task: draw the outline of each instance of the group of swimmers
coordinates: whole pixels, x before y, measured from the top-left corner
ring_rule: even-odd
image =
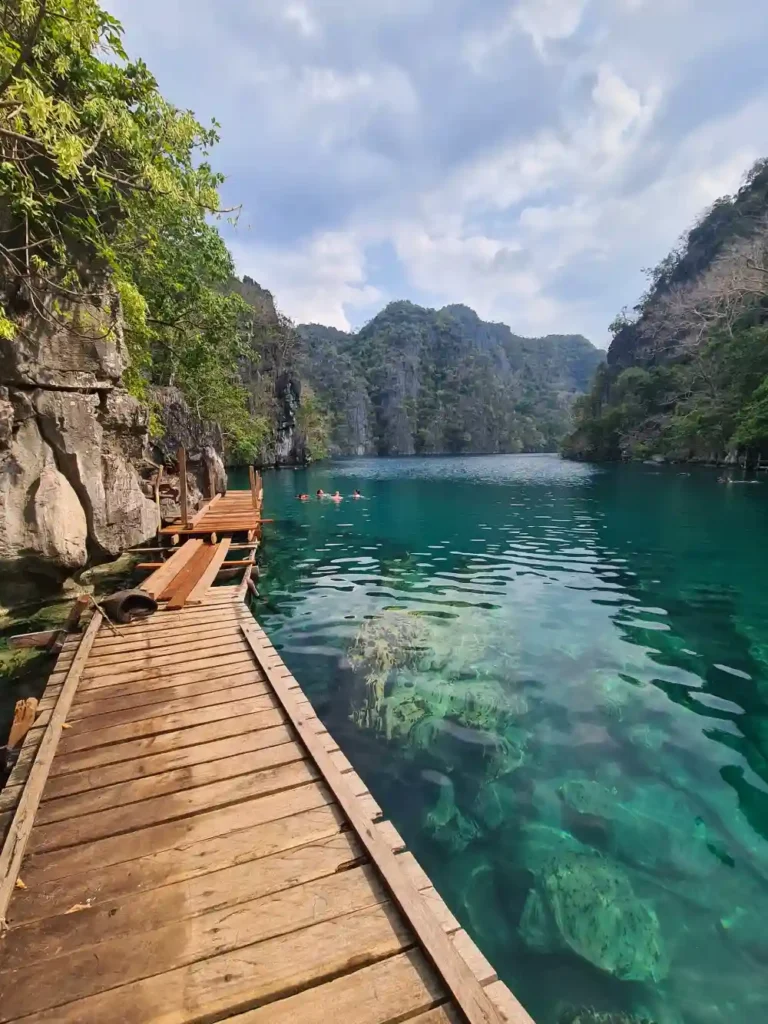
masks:
[[[317,500],[327,499],[335,502],[339,502],[343,500],[343,497],[338,490],[333,494],[329,494],[320,489],[318,489],[316,493]],[[296,494],[296,498],[301,501],[309,501],[311,496],[307,493]],[[354,499],[361,499],[363,496],[356,488],[351,496]]]
[[[322,487],[318,487],[315,497],[318,501],[322,501],[326,499],[331,502],[344,502],[344,496],[339,494],[338,490],[331,495],[327,494]],[[301,502],[309,502],[309,495],[297,495],[296,498]],[[358,490],[353,490],[350,497],[355,499],[363,497]]]

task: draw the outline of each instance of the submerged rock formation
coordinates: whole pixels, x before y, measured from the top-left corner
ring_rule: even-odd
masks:
[[[520,922],[520,933],[527,945],[538,951],[547,952],[568,948],[596,966],[622,980],[633,981],[660,981],[667,975],[669,963],[657,916],[651,906],[637,897],[628,878],[616,864],[588,850],[568,852],[564,851],[545,859],[537,867],[534,886],[529,893]]]

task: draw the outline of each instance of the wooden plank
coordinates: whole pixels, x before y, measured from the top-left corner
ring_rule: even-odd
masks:
[[[229,550],[231,538],[224,538],[219,543],[206,569],[188,596],[187,601],[190,605],[201,604],[205,599],[208,589],[212,586]]]
[[[242,626],[243,631],[282,704],[285,711],[311,755],[394,897],[416,933],[426,952],[444,980],[451,994],[472,1024],[503,1024],[500,1014],[484,992],[480,984],[436,920],[429,912],[415,887],[398,865],[396,856],[377,831],[381,825],[374,825],[362,812],[343,775],[333,763],[323,744],[306,720],[306,713],[297,707],[294,696],[287,688],[284,680],[262,661],[260,644],[248,626]]]
[[[10,785],[6,784],[0,792],[0,814],[15,809],[24,787],[23,783]]]
[[[132,804],[237,777],[268,769],[273,769],[301,761],[305,756],[303,749],[291,739],[285,743],[231,756],[221,760],[207,761],[161,773],[55,799],[49,799],[42,803],[36,819],[37,826],[57,821],[63,821],[115,808],[125,808]]]
[[[153,754],[162,753],[211,741],[250,732],[256,729],[271,729],[276,726],[284,725],[285,719],[283,712],[275,709],[252,714],[226,718],[143,739],[94,748],[56,757],[51,768],[52,776],[91,769]]]
[[[421,1011],[426,1011],[445,998],[445,989],[419,950],[410,950],[328,982],[230,1018],[229,1024],[324,1024],[331,1020],[352,1024],[380,1024],[384,1022],[404,1020]]]
[[[40,744],[25,787],[6,836],[0,856],[0,933],[4,927],[6,915],[24,854],[33,829],[34,820],[51,767],[59,738],[95,636],[102,622],[102,614],[96,610],[85,633],[71,666],[63,689]]]
[[[203,635],[199,636],[192,630],[178,631],[176,644],[153,645],[130,643],[126,643],[125,648],[120,647],[102,652],[92,653],[87,670],[90,676],[99,675],[94,670],[103,667],[123,666],[129,664],[136,666],[158,664],[170,664],[192,660],[187,655],[236,641],[241,642],[237,621],[230,621],[227,625],[217,630],[218,636]],[[158,660],[166,657],[166,662]]]
[[[187,818],[201,811],[238,804],[250,799],[299,787],[318,780],[320,776],[316,766],[305,761],[297,761],[279,767],[266,769],[176,792],[170,795],[147,799],[140,802],[83,815],[68,821],[57,821],[36,826],[28,844],[30,852],[43,853],[92,842],[99,839],[131,833],[164,823]]]
[[[175,551],[163,566],[142,582],[139,588],[154,598],[157,599],[169,584],[187,564],[202,544],[202,540],[193,540],[187,541]]]
[[[262,673],[252,664],[243,659],[242,663],[226,666],[217,671],[214,667],[179,676],[159,676],[155,678],[105,686],[85,691],[70,710],[70,721],[125,707],[161,703],[167,699],[212,691],[249,682],[263,682]]]
[[[363,859],[361,850],[352,834],[336,832],[329,836],[261,858],[231,865],[215,872],[198,875],[157,888],[91,904],[79,904],[81,910],[63,913],[13,928],[4,949],[2,972],[24,968],[29,964],[45,962],[62,955],[96,947],[101,961],[100,944],[156,931],[160,928],[202,914],[264,898],[360,865]],[[203,922],[197,921],[194,929],[202,930]]]
[[[173,685],[197,681],[215,674],[218,665],[220,676],[225,677],[227,673],[239,673],[247,666],[254,672],[254,678],[262,678],[259,671],[254,665],[250,653],[239,652],[216,658],[204,658],[180,667],[169,666],[159,669],[117,674],[110,673],[107,677],[85,680],[81,697],[83,702],[99,699],[101,695],[110,696],[120,693],[135,692],[144,685],[148,688]]]
[[[179,488],[180,516],[182,525],[187,528],[189,521],[188,497],[187,488],[186,463],[186,452],[184,447],[180,447],[177,454],[179,478]]]
[[[209,661],[214,658],[223,657],[228,654],[239,653],[244,649],[241,639],[233,636],[207,646],[201,651],[194,652],[194,657],[184,658],[183,662],[176,654],[161,654],[135,661],[127,660],[125,666],[118,666],[120,672],[113,672],[114,666],[104,667],[100,666],[88,667],[84,673],[84,680],[94,679],[108,682],[126,675],[130,676],[139,673],[153,673],[159,669],[174,669],[178,671],[182,666],[186,668],[194,666],[200,661]]]
[[[141,933],[140,942],[133,936],[104,937],[97,949],[98,971],[92,969],[95,951],[88,947],[66,951],[46,963],[28,963],[24,968],[24,985],[12,985],[12,973],[0,971],[0,987],[4,992],[0,1013],[0,1020],[7,1021],[114,988],[193,964],[201,959],[228,953],[258,943],[262,945],[281,936],[293,935],[297,930],[385,903],[388,898],[373,869],[361,866],[244,903],[203,913],[193,918],[175,921]]]
[[[413,943],[412,937],[397,911],[389,903],[367,908],[272,939],[247,946],[80,1000],[66,1003],[66,988],[57,993],[62,1005],[29,1016],[25,1024],[81,1024],[85,1021],[118,1021],[122,1024],[189,1024],[193,1022],[219,1020],[236,1008],[272,1001],[282,994],[303,989],[322,979],[331,978],[348,971],[351,963],[361,968],[401,952]]]
[[[497,1008],[506,1024],[534,1024],[533,1020],[505,984],[500,980],[487,985],[486,993]]]
[[[266,712],[280,707],[272,694],[231,701],[227,704],[179,712],[131,723],[91,731],[86,728],[78,730],[81,723],[74,724],[60,743],[60,753],[64,755],[80,751],[177,731],[184,728],[256,712]]]
[[[259,672],[254,668],[247,667],[239,673],[215,675],[211,673],[207,679],[187,685],[150,688],[141,687],[137,691],[124,695],[110,696],[110,687],[91,692],[89,696],[98,695],[97,699],[83,702],[76,702],[70,710],[69,722],[136,708],[146,707],[198,697],[247,685],[263,688],[259,692],[267,692],[267,684],[261,680]]]
[[[217,505],[222,498],[222,494],[216,494],[211,497],[211,500],[204,504],[195,514],[192,518],[190,525],[194,526],[204,517],[210,514],[211,508]]]
[[[114,652],[126,653],[130,651],[153,651],[163,647],[174,647],[181,643],[187,642],[190,634],[195,638],[214,639],[221,635],[225,636],[237,629],[238,619],[234,616],[223,616],[217,610],[200,624],[194,623],[181,631],[178,626],[169,626],[144,633],[129,634],[120,638],[114,638],[107,642],[95,644],[92,652],[95,659]]]
[[[202,549],[204,553],[196,567],[198,572],[187,579],[172,593],[168,599],[167,608],[171,610],[182,608],[204,574],[216,557],[217,547],[212,543],[208,545],[204,545]]]
[[[52,630],[33,632],[13,635],[8,638],[8,646],[12,649],[37,648],[45,648],[55,639],[59,631],[56,629]]]
[[[239,685],[235,684],[217,689],[194,696],[184,696],[159,703],[141,704],[132,707],[103,712],[75,719],[71,714],[68,720],[71,726],[96,731],[156,718],[183,712],[206,709],[219,705],[252,698],[263,697],[269,698],[269,704],[265,700],[264,707],[275,706],[271,689],[268,684],[262,681],[252,681],[245,677]]]
[[[159,595],[158,600],[162,602],[167,602],[174,593],[191,577],[196,578],[200,571],[200,567],[206,556],[206,545],[202,540],[194,553],[182,570],[171,580]]]
[[[247,609],[242,605],[235,604],[229,609],[205,605],[192,607],[176,612],[159,611],[154,617],[121,628],[120,636],[104,636],[97,646],[98,650],[106,649],[111,646],[119,648],[122,643],[132,643],[138,640],[167,636],[178,633],[182,627],[196,630],[228,625],[248,615]]]
[[[307,790],[290,792],[291,811],[284,815],[284,805],[271,796],[255,802],[261,811],[255,825],[228,827],[229,812],[216,812],[222,823],[220,832],[185,842],[181,851],[173,846],[131,860],[99,866],[97,871],[80,871],[45,880],[32,868],[27,889],[18,892],[11,905],[9,916],[14,926],[66,914],[75,906],[89,909],[136,901],[148,893],[162,901],[162,890],[172,885],[203,877],[207,885],[217,888],[220,873],[234,866],[247,865],[251,876],[258,878],[262,859],[317,843],[334,841],[342,836],[343,818],[337,808],[328,802],[296,811],[298,794],[306,805]],[[308,793],[316,798],[322,791],[316,787]],[[263,810],[267,804],[272,808],[272,816]]]
[[[101,839],[87,844],[28,857],[25,863],[25,879],[30,890],[50,880],[96,870],[101,873],[109,866],[131,861],[163,851],[172,850],[177,858],[179,846],[187,853],[192,845],[259,824],[320,807],[334,801],[325,785],[315,783],[207,811],[185,818],[152,826],[136,832]]]
[[[196,766],[250,753],[287,743],[292,740],[292,732],[285,726],[277,726],[270,729],[264,729],[182,748],[175,748],[165,753],[155,754],[93,769],[49,778],[43,797],[43,805],[48,801],[80,793],[92,794],[94,799],[98,801],[101,789],[136,780],[143,780],[161,774],[179,769],[192,769]],[[0,795],[0,810],[6,809],[2,804],[4,789]]]

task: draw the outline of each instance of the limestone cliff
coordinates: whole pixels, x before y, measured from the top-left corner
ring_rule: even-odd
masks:
[[[119,385],[128,360],[116,298],[105,291],[103,301],[66,311],[47,320],[35,316],[21,322],[16,339],[0,341],[0,575],[13,591],[36,576],[58,580],[90,561],[102,561],[118,555],[123,548],[153,535],[157,528],[157,507],[144,493],[139,472],[148,439],[148,411]]]
[[[514,335],[506,325],[482,321],[473,310],[458,304],[438,310],[422,308],[409,302],[393,302],[353,335],[317,324],[300,325],[298,361],[304,381],[309,383],[331,418],[330,451],[336,454],[486,453],[554,450],[571,423],[570,411],[575,397],[586,390],[603,354],[581,336],[552,336],[531,339]]]
[[[176,389],[158,389],[151,398],[165,426],[164,435],[150,439],[148,406],[130,395],[121,384],[128,362],[120,310],[115,295],[105,288],[103,299],[49,316],[22,319],[16,339],[0,341],[0,601],[18,601],[34,590],[60,581],[88,564],[116,558],[122,550],[154,536],[160,523],[153,485],[160,465],[167,466],[164,513],[177,514],[178,481],[172,473],[176,447],[183,443],[191,452],[189,483],[192,499],[227,482],[220,456],[221,436],[216,427],[196,422]]]

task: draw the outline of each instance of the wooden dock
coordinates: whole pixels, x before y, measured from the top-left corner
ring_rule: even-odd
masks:
[[[12,815],[0,861],[0,910],[8,925],[0,944],[0,1021],[30,1024],[187,1024],[230,1020],[242,1024],[326,1023],[331,1015],[342,1024],[533,1023],[448,909],[321,721],[247,607],[247,580],[235,587],[212,587],[211,560],[179,607],[172,607],[169,563],[153,574],[162,608],[148,619],[114,627],[96,612],[84,634],[66,641],[18,762],[28,777],[0,794],[0,810]],[[181,549],[173,557],[190,565],[196,556]]]

